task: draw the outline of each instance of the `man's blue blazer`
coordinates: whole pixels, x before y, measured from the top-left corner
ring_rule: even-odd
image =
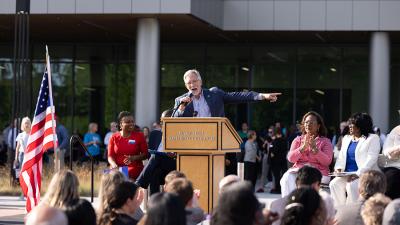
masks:
[[[203,95],[210,109],[211,117],[225,117],[224,108],[224,104],[237,103],[242,103],[253,102],[259,100],[259,93],[251,91],[245,92],[225,92],[217,87],[213,87],[209,89],[203,89]],[[194,109],[193,104],[191,101],[185,108],[184,112],[177,111],[174,116],[177,117],[193,117]],[[188,92],[176,98],[174,108],[175,109],[180,105],[181,99],[190,95],[190,92]]]

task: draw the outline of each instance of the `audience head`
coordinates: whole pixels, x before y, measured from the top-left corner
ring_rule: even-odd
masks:
[[[66,205],[71,203],[73,201],[79,199],[79,189],[78,191],[79,182],[76,176],[72,171],[68,170],[62,170],[56,173],[55,173],[48,187],[49,187],[44,197],[44,202],[50,206],[63,209]]]
[[[175,170],[174,170],[170,172],[169,172],[164,179],[165,181],[164,187],[165,187],[173,180],[177,178],[186,178],[186,175],[183,173],[179,171]]]
[[[118,127],[119,130],[132,131],[134,131],[135,124],[135,120],[132,114],[133,113],[131,113],[127,111],[121,111],[119,114],[117,119]]]
[[[98,130],[98,124],[93,122],[91,123],[89,123],[88,127],[88,131],[91,133],[96,133]]]
[[[161,127],[160,122],[153,122],[152,127],[153,130],[158,129],[162,128]]]
[[[327,215],[325,207],[318,192],[312,188],[306,187],[295,189],[289,196],[287,204],[285,208],[285,211],[281,218],[281,225],[297,225],[320,224],[325,224]]]
[[[340,133],[342,134],[344,129],[346,128],[344,127],[348,127],[348,121],[342,121],[340,124]]]
[[[31,129],[31,121],[29,117],[24,117],[21,122],[21,130],[27,133],[29,133]]]
[[[116,184],[117,185],[125,180],[124,176],[120,171],[116,170],[112,170],[110,171],[112,172],[103,174],[100,184],[99,193],[98,192],[99,201],[98,214],[102,214],[103,210],[108,207],[110,192],[112,192]]]
[[[219,197],[217,206],[214,208],[211,219],[211,225],[251,225],[255,223],[260,218],[257,216],[262,216],[262,207],[255,195],[254,196],[253,188],[250,182],[244,181],[239,181],[232,184],[226,187]]]
[[[182,201],[176,194],[163,192],[165,193],[157,193],[151,196],[148,205],[147,214],[144,225],[186,225],[186,213],[185,208]]]
[[[385,172],[386,182],[387,180],[387,186],[385,194],[392,199],[395,199],[400,198],[400,170],[396,169],[390,169]]]
[[[173,112],[173,110],[169,109],[164,111],[163,111],[161,115],[161,118],[167,117],[171,117]]]
[[[110,130],[111,132],[115,132],[118,131],[118,124],[117,123],[113,121],[113,122],[110,123]]]
[[[365,225],[381,225],[382,223],[383,214],[386,206],[390,203],[391,199],[380,193],[377,193],[368,199],[364,204],[364,205],[361,210],[361,215]]]
[[[138,185],[130,181],[122,181],[122,182],[116,185],[115,184],[115,189],[110,193],[109,200],[109,207],[112,209],[118,209],[123,207],[124,206],[128,206],[129,212],[131,214],[133,214],[140,205],[143,199],[143,195],[141,195],[139,189]]]
[[[244,131],[248,131],[249,128],[247,122],[243,122],[241,126],[241,130]]]
[[[377,193],[385,193],[386,187],[386,179],[383,173],[379,171],[373,170],[368,170],[361,175],[359,182],[358,188],[359,190],[359,194],[363,199],[367,199]]]
[[[145,137],[149,136],[150,132],[150,131],[149,127],[146,126],[142,128],[142,131]]]
[[[309,111],[311,112],[308,112],[303,116],[301,124],[301,128],[302,134],[307,134],[313,132],[317,135],[322,137],[326,137],[327,135],[327,129],[325,125],[322,117],[318,113],[314,111]]]
[[[41,205],[36,206],[27,216],[25,223],[27,225],[67,225],[68,223],[67,217],[61,209],[53,208],[55,207],[50,207],[44,204],[39,204]]]
[[[65,207],[64,211],[68,219],[68,224],[71,225],[96,225],[96,214],[94,209],[91,203],[88,201],[84,199],[78,199],[76,200]]]
[[[396,199],[394,200],[388,204],[384,211],[382,223],[382,225],[396,225],[400,224],[400,199]]]
[[[349,126],[346,126],[341,133],[341,136],[344,136],[349,134],[350,133],[350,129]]]
[[[109,192],[108,201],[108,205],[102,212],[99,216],[99,225],[111,225],[117,216],[117,211],[133,216],[135,212],[139,207],[143,199],[143,195],[140,193],[139,188],[136,184],[130,181],[123,181],[120,183],[115,185],[115,188]]]
[[[234,183],[241,181],[240,177],[236,175],[230,174],[232,175],[228,175],[221,179],[219,183],[219,193],[222,193],[226,188],[227,187]]]
[[[165,192],[177,194],[182,200],[185,206],[188,206],[193,197],[193,187],[192,182],[188,180],[185,178],[177,178],[168,183],[168,184],[165,189]]]
[[[298,173],[297,174],[296,183],[297,187],[308,186],[312,187],[313,188],[317,191],[319,190],[320,185],[322,177],[322,176],[321,172],[317,169],[313,167],[309,166],[306,165],[299,169]]]
[[[248,130],[247,135],[248,140],[255,140],[257,136],[256,132],[253,130]]]
[[[373,126],[373,129],[374,133],[378,135],[379,137],[381,133],[381,132],[379,127],[375,126]]]
[[[356,135],[359,131],[359,134],[363,136],[368,137],[369,133],[373,133],[373,123],[372,119],[370,115],[366,113],[355,113],[349,118],[349,122],[350,134],[352,135]]]

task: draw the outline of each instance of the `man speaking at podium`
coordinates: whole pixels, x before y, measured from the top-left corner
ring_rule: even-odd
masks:
[[[268,100],[271,102],[275,102],[281,93],[267,93],[245,92],[225,92],[217,88],[206,89],[202,89],[202,82],[200,74],[197,70],[187,70],[183,77],[188,93],[185,94],[175,99],[175,105],[173,113],[172,111],[172,116],[177,117],[191,117],[195,116],[200,117],[225,117],[224,108],[224,103],[239,103],[252,102],[260,100]],[[156,154],[150,158],[149,162],[139,176],[136,183],[143,188],[147,189],[148,185],[153,182],[152,186],[156,187],[159,179],[164,177],[156,177],[160,175],[160,173],[156,171],[162,171],[166,172],[163,176],[172,169],[165,165],[171,165],[171,159],[164,155]],[[159,191],[152,188],[150,189],[151,194]],[[162,149],[161,145],[158,149]]]
[[[215,87],[208,89],[202,89],[202,79],[200,74],[197,70],[193,69],[185,72],[183,79],[188,92],[176,98],[175,103],[173,117],[225,117],[224,106],[225,103],[245,103],[266,100],[272,102],[277,101],[278,97],[282,93],[258,93],[253,91],[243,92],[225,92],[222,90]],[[226,153],[225,166],[236,164],[236,153]]]
[[[278,97],[282,93],[259,93],[251,91],[245,92],[225,92],[222,90],[215,87],[208,89],[202,89],[202,80],[200,74],[197,70],[193,69],[185,72],[183,79],[188,92],[176,98],[174,107],[175,111],[173,114],[174,117],[225,117],[224,108],[224,103],[242,103],[266,100],[272,102],[277,101]]]

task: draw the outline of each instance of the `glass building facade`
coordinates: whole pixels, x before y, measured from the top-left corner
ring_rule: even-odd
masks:
[[[248,121],[253,129],[259,130],[278,121],[288,126],[293,125],[309,110],[318,111],[325,119],[328,127],[337,127],[340,121],[345,120],[354,112],[368,111],[369,87],[369,45],[280,45],[255,44],[165,43],[161,42],[160,57],[160,97],[159,112],[172,107],[175,98],[186,91],[182,78],[184,72],[188,69],[197,68],[203,76],[203,86],[209,88],[215,86],[227,91],[235,91],[252,90],[260,92],[283,92],[278,102],[274,103],[241,104],[225,106],[227,116],[237,128],[242,122]],[[117,113],[123,110],[135,112],[135,46],[131,44],[117,43],[113,44],[107,43],[86,44],[63,43],[49,45],[52,66],[54,103],[61,122],[73,133],[86,133],[88,122],[97,122],[100,126],[100,132],[104,133],[110,122],[116,119]],[[0,124],[3,128],[10,120],[12,105],[13,52],[12,44],[0,44],[0,101],[2,105],[0,111]],[[44,44],[34,44],[30,47],[31,61],[31,79],[25,81],[23,86],[30,94],[30,105],[26,106],[27,115],[32,115],[44,69]],[[398,88],[400,73],[400,48],[391,46],[391,60],[390,123],[391,127],[399,123],[398,107],[400,94]],[[137,124],[145,127],[150,124]]]

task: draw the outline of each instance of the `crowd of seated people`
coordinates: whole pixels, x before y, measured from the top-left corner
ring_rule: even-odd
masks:
[[[400,126],[394,128],[385,141],[380,155],[381,146],[379,137],[373,133],[373,120],[367,113],[354,113],[349,120],[349,133],[340,138],[341,144],[336,160],[333,154],[333,145],[327,137],[327,132],[322,117],[317,113],[312,111],[305,114],[300,125],[300,134],[293,139],[286,159],[293,164],[286,173],[280,172],[282,176],[280,181],[274,176],[276,188],[282,187],[282,197],[271,202],[266,206],[260,203],[255,192],[255,174],[245,172],[245,180],[236,175],[231,174],[220,180],[218,201],[215,208],[210,212],[205,212],[198,203],[199,195],[192,183],[184,173],[175,170],[166,175],[160,192],[152,195],[143,210],[144,189],[135,183],[131,176],[126,176],[117,170],[103,174],[99,190],[98,204],[96,209],[79,195],[79,181],[73,171],[65,170],[56,173],[50,183],[50,187],[39,205],[26,216],[26,224],[77,224],[120,225],[131,224],[154,225],[207,224],[216,225],[263,225],[267,224],[300,225],[357,225],[400,224],[400,188],[399,184],[400,158]],[[246,132],[249,142],[245,152],[251,152],[252,160],[250,156],[244,157],[246,162],[258,161],[258,154],[251,151],[257,151],[255,133],[250,129]],[[334,169],[328,167],[335,160]],[[253,173],[255,168],[250,168]]]
[[[150,197],[145,214],[140,207],[144,197],[142,189],[119,172],[115,170],[108,174],[104,174],[100,186],[98,208],[95,210],[91,203],[84,199],[80,198],[78,190],[79,184],[77,177],[72,171],[66,170],[56,173],[51,182],[52,188],[48,190],[40,204],[29,213],[26,218],[26,224],[63,224],[78,225],[82,224],[91,225],[126,225],[131,224],[154,225],[190,225],[194,224],[207,225],[264,225],[268,224],[299,225],[322,225],[347,224],[358,225],[399,224],[400,214],[399,199],[393,200],[385,195],[387,188],[387,183],[385,174],[377,170],[367,170],[360,174],[358,185],[359,196],[357,202],[348,202],[338,207],[334,206],[332,197],[325,191],[320,189],[323,176],[319,169],[312,166],[305,165],[297,171],[296,182],[296,189],[286,196],[270,203],[267,207],[258,200],[251,182],[245,181],[235,175],[228,175],[221,180],[219,186],[219,194],[217,206],[208,214],[203,211],[197,203],[198,197],[195,193],[192,182],[182,173],[178,171],[173,171],[167,175],[163,191],[155,194]]]

